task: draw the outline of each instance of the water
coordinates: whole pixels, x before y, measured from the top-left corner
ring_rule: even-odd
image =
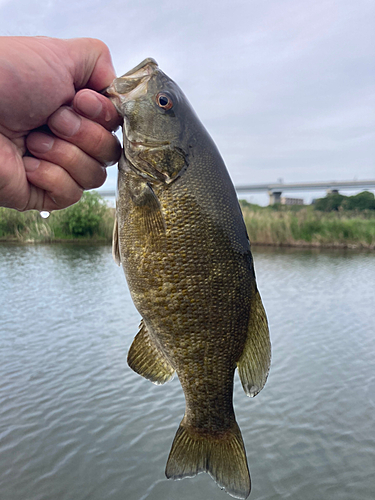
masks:
[[[0,500],[186,500],[229,499],[206,474],[181,481],[167,481],[164,476],[164,469],[174,434],[183,415],[184,398],[177,378],[164,386],[155,386],[132,372],[126,365],[127,351],[139,323],[139,316],[131,302],[122,271],[113,263],[109,247],[60,245],[42,246],[0,245]],[[273,359],[270,377],[263,391],[254,399],[246,398],[237,377],[235,387],[235,408],[246,446],[253,484],[250,500],[373,500],[375,489],[375,319],[375,254],[334,251],[255,249],[254,255],[259,286],[269,318],[273,348]]]

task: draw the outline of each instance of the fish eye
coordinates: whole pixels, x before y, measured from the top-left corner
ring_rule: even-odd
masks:
[[[173,106],[173,102],[169,95],[166,94],[161,92],[161,93],[158,94],[156,99],[157,101],[158,106],[166,110],[168,110],[172,108]]]

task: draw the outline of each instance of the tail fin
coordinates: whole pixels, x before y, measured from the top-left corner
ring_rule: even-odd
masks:
[[[192,477],[202,472],[208,472],[218,485],[233,497],[243,499],[247,498],[250,493],[251,485],[245,450],[240,429],[235,421],[232,429],[219,437],[212,435],[195,433],[193,429],[188,429],[181,424],[174,439],[166,468],[166,478],[180,479],[187,477]]]

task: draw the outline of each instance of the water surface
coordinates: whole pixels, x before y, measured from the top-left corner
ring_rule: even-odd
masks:
[[[6,500],[152,500],[222,500],[230,498],[205,474],[181,481],[165,480],[164,470],[171,444],[184,410],[184,397],[177,378],[163,386],[155,386],[132,372],[126,364],[126,355],[140,318],[131,301],[122,270],[113,263],[110,247],[73,245],[23,246],[1,244],[0,250],[0,498]],[[375,489],[375,319],[375,254],[338,251],[255,249],[254,254],[257,279],[270,322],[273,358],[269,379],[263,391],[254,399],[246,398],[237,376],[235,387],[235,409],[245,442],[253,484],[250,500],[290,499],[295,500],[373,500]]]

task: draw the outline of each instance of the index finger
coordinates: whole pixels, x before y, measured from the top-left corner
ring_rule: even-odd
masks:
[[[62,42],[69,51],[70,59],[72,62],[71,71],[74,81],[74,85],[76,89],[91,88],[99,91],[108,86],[115,77],[115,72],[113,66],[109,49],[103,41],[93,38],[74,38],[76,39],[64,40]]]

